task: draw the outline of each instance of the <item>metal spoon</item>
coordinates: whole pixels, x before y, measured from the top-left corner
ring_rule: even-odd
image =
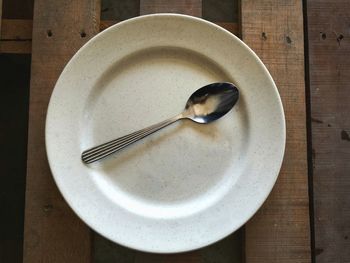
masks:
[[[185,108],[183,112],[169,119],[149,127],[124,136],[89,149],[82,153],[82,161],[86,163],[91,163],[97,161],[110,155],[139,140],[181,119],[189,119],[198,123],[206,124],[218,119],[230,111],[237,101],[239,97],[239,90],[231,83],[227,83],[214,83],[203,87],[194,92],[187,101]]]

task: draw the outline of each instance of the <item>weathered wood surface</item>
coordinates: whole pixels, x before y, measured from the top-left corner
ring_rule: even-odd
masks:
[[[225,22],[217,22],[216,24],[222,27],[227,30],[233,34],[235,34],[237,37],[239,34],[239,27],[237,23]]]
[[[2,24],[2,29],[0,37],[0,53],[30,54],[32,46],[32,20],[14,19],[3,19]],[[217,22],[216,24],[224,28],[234,34],[238,36],[238,24],[231,22]],[[119,22],[114,20],[106,20],[100,22],[100,32]]]
[[[36,0],[34,11],[30,100],[29,119],[28,148],[26,191],[25,226],[24,251],[24,262],[28,263],[47,262],[90,262],[91,252],[90,230],[71,210],[60,195],[50,172],[46,157],[44,135],[45,118],[48,102],[55,83],[64,66],[74,53],[91,37],[99,31],[100,2],[96,0],[78,0],[72,1],[66,0],[58,1]]]
[[[267,200],[255,216],[245,225],[245,254],[247,263],[257,263],[311,262],[310,242],[307,157],[306,126],[306,114],[304,72],[304,45],[302,1],[294,0],[287,1],[273,0],[241,0],[241,8],[242,38],[260,57],[271,73],[278,87],[283,103],[285,112],[287,129],[287,139],[285,156],[281,172],[274,188]]]
[[[27,54],[31,53],[32,31],[32,20],[14,19],[2,19],[2,23],[0,39],[0,53],[8,53]]]
[[[350,33],[349,29],[350,5],[349,0],[307,0],[309,59],[309,69],[311,106],[312,136],[313,178],[315,252],[316,263],[333,263],[350,262],[350,136]]]
[[[2,22],[1,36],[0,40],[17,40],[21,41],[26,40],[32,40],[32,29],[33,25],[32,20],[14,19],[3,19]]]

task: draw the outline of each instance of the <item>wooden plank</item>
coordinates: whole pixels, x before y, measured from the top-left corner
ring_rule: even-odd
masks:
[[[2,40],[17,40],[21,41],[28,40],[32,40],[32,27],[33,25],[32,20],[16,19],[2,19],[1,37],[0,38]]]
[[[31,52],[31,40],[27,41],[4,41],[0,40],[0,53],[4,53],[23,54],[30,54]]]
[[[202,15],[202,0],[182,0],[178,1],[162,0],[140,0],[140,15],[143,15],[153,13],[181,13],[201,17]],[[137,263],[145,262],[160,263],[175,263],[182,262],[195,263],[201,261],[201,257],[197,250],[193,252],[168,255],[163,255],[147,253],[140,252],[136,254],[135,261]]]
[[[245,241],[246,263],[257,262],[261,263],[306,262],[311,262],[310,244],[307,159],[306,124],[305,87],[304,78],[304,57],[303,18],[302,1],[294,0],[287,1],[277,0],[241,0],[241,6],[242,38],[260,57],[267,67],[272,75],[280,92],[284,107],[286,119],[287,133],[286,151],[282,169],[274,189],[258,213],[246,224]]]
[[[215,23],[220,26],[234,34],[238,36],[239,34],[239,27],[237,23],[220,22]]]
[[[10,53],[27,54],[31,53],[32,29],[32,20],[14,19],[3,19],[2,22],[0,42],[0,53]]]
[[[8,53],[27,54],[31,54],[32,29],[32,20],[14,19],[2,19],[2,29],[0,37],[0,53]],[[238,36],[238,24],[230,22],[217,22],[216,24],[224,28],[234,34]],[[99,30],[102,31],[111,26],[119,22],[114,20],[106,20],[100,22],[100,26]]]
[[[115,24],[121,21],[109,20],[103,20],[105,21],[101,21],[100,24],[100,31],[102,31]]]
[[[179,0],[175,1],[171,0],[140,0],[140,15],[155,13],[178,13],[190,15],[200,17],[202,16],[202,0]]]
[[[312,131],[314,216],[315,246],[316,263],[335,262],[350,262],[350,197],[349,193],[350,185],[350,120],[349,116],[350,110],[350,35],[349,27],[350,7],[348,0],[308,0],[307,4],[309,56],[309,67]]]
[[[26,190],[25,225],[24,256],[24,262],[28,263],[47,262],[90,262],[91,256],[91,249],[90,230],[71,210],[61,196],[53,180],[47,161],[45,149],[44,133],[45,119],[48,102],[55,83],[64,66],[74,53],[91,37],[99,31],[100,2],[96,0],[78,0],[72,1],[68,0],[56,1],[36,0],[34,11],[30,101],[29,118],[28,149]]]

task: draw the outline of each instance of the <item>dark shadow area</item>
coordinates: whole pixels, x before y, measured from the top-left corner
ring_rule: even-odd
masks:
[[[214,0],[202,0],[202,10],[203,18],[212,22],[238,22],[238,0],[222,0],[218,1]]]
[[[166,259],[170,256],[158,254],[153,254],[137,251],[114,243],[95,233],[94,238],[94,246],[95,244],[93,263],[100,263],[112,262],[125,263],[139,263],[156,261],[154,262],[166,262]],[[195,251],[194,253],[198,254],[201,263],[242,263],[243,262],[242,234],[243,230],[242,228],[229,236],[214,244],[204,248]],[[177,254],[176,256],[181,256],[181,254]]]
[[[140,5],[140,0],[126,0],[128,1],[122,0],[101,0],[101,20],[113,20],[120,21],[128,19],[139,15]]]
[[[219,1],[213,0],[202,0],[202,17],[207,20],[214,22],[238,22],[238,1],[232,0],[223,0]],[[128,19],[139,15],[140,5],[140,0],[130,0],[126,1],[118,0],[101,0],[101,20],[115,20],[119,21]]]
[[[33,17],[33,12],[34,0],[3,0],[3,4],[2,17],[4,19],[32,19]]]
[[[309,42],[308,29],[307,6],[307,0],[303,0],[303,10],[304,32],[304,50],[305,72],[305,89],[306,111],[306,117],[307,139],[307,152],[308,174],[308,184],[309,204],[310,226],[310,236],[311,258],[311,262],[314,263],[316,262],[315,253],[315,240],[314,217],[314,210],[313,175],[312,138],[311,104],[310,83],[310,78],[309,55]],[[323,32],[321,35],[322,39],[326,39],[326,35]]]
[[[28,118],[29,87],[30,75],[30,55],[0,54],[0,81],[1,85],[0,108],[0,163],[1,167],[0,180],[0,207],[1,211],[0,222],[0,262],[22,262],[23,248],[24,208],[25,190],[26,166],[27,142]]]

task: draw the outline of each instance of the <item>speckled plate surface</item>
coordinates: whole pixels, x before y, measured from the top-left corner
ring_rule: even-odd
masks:
[[[99,34],[82,47],[66,66],[57,83],[50,101],[46,124],[46,145],[49,163],[55,180],[63,196],[79,217],[94,230],[113,241],[135,249],[152,252],[166,253],[192,250],[218,241],[241,227],[257,210],[267,197],[277,178],[283,157],[285,144],[285,124],[282,104],[274,82],[259,58],[239,39],[227,31],[209,22],[189,16],[169,14],[158,14],[139,17],[120,23]],[[187,121],[179,122],[125,149],[104,161],[88,165],[83,164],[80,157],[82,150],[158,122],[181,112],[188,97],[198,88],[207,84],[221,81],[234,82],[240,88],[240,100],[231,112],[218,121],[208,125],[200,125]]]

